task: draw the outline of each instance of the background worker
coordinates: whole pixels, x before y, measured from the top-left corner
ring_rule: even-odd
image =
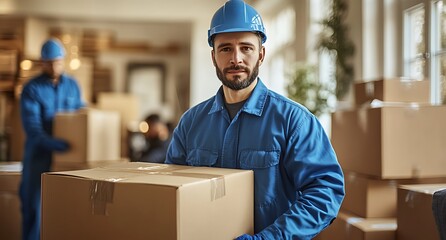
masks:
[[[145,162],[160,163],[164,163],[165,161],[167,151],[170,141],[170,132],[168,127],[166,123],[162,121],[160,116],[157,114],[151,114],[144,119],[148,125],[148,130],[145,134],[146,146],[142,154],[140,161]]]
[[[53,119],[56,113],[64,111],[74,111],[84,106],[81,97],[80,89],[76,81],[64,73],[64,63],[65,51],[62,44],[56,39],[50,39],[43,44],[41,51],[41,59],[43,72],[29,81],[24,87],[20,98],[21,114],[22,124],[26,135],[23,164],[22,178],[20,188],[20,193],[22,216],[22,238],[26,240],[31,240],[40,239],[40,234],[41,174],[50,171],[53,151],[62,152],[69,150],[69,145],[66,141],[52,137],[52,133]]]
[[[344,177],[329,139],[317,118],[301,105],[268,89],[258,77],[259,68],[265,57],[265,48],[262,44],[266,41],[266,33],[261,17],[256,10],[241,0],[229,0],[213,16],[208,33],[208,42],[211,48],[211,56],[218,77],[222,84],[215,96],[193,107],[184,113],[173,133],[172,140],[167,153],[166,163],[187,165],[245,169],[254,171],[254,235],[244,234],[236,239],[311,239],[328,226],[337,216],[344,194]]]

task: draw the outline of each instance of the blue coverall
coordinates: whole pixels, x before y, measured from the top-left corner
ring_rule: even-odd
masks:
[[[33,240],[40,239],[41,187],[41,174],[50,170],[52,159],[52,154],[56,147],[58,140],[52,137],[52,132],[53,118],[57,112],[66,111],[73,111],[85,106],[82,101],[79,87],[76,81],[63,73],[57,85],[53,85],[52,81],[46,74],[42,74],[28,81],[22,92],[20,102],[22,123],[26,136],[23,164],[22,179],[19,192],[21,200],[22,218],[22,239],[29,240]]]
[[[344,177],[333,148],[324,130],[315,116],[302,106],[270,90],[259,80],[255,88],[237,115],[231,120],[224,104],[223,91],[221,87],[216,95],[185,112],[174,132],[165,163],[198,166],[206,166],[254,170],[254,232],[263,239],[311,239],[331,223],[337,215],[344,196]]]

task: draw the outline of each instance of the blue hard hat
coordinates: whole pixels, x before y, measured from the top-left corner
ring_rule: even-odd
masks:
[[[221,8],[217,10],[213,17],[211,21],[210,29],[208,31],[208,43],[210,47],[213,47],[213,39],[214,35],[221,33],[232,32],[257,32],[261,35],[263,44],[267,39],[264,26],[260,14],[252,7],[241,0],[229,0]]]
[[[65,50],[62,44],[58,39],[52,38],[45,42],[42,47],[41,52],[41,59],[45,61],[49,61],[54,60],[61,59],[65,57]]]

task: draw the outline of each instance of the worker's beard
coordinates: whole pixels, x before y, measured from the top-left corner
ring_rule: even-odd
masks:
[[[249,68],[240,66],[238,65],[223,69],[223,71],[221,71],[216,65],[216,73],[218,78],[219,78],[223,85],[233,90],[239,90],[244,89],[251,85],[252,82],[258,77],[259,67],[259,62],[257,62],[257,63],[251,72]],[[247,74],[248,72],[248,77],[242,80],[240,76],[234,76],[232,80],[229,79],[225,77],[228,70],[238,70],[240,69],[241,69],[245,70]]]

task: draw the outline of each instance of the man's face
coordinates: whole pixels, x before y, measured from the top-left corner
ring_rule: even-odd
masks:
[[[237,32],[235,33],[222,33],[215,36],[214,43],[214,48],[212,51],[212,57],[218,78],[219,78],[224,86],[234,90],[240,90],[248,87],[258,76],[259,67],[263,62],[265,50],[263,46],[261,46],[258,35],[250,32]]]
[[[64,60],[62,59],[56,59],[58,60],[47,61],[43,61],[43,70],[50,78],[55,79],[59,78],[64,71]]]

